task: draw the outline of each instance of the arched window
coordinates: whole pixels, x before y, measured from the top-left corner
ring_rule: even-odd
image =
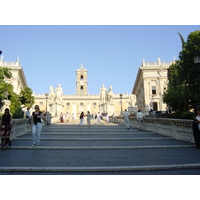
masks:
[[[83,86],[80,87],[80,91],[82,94],[83,90]]]
[[[82,74],[80,77],[80,80],[83,80],[84,78]]]

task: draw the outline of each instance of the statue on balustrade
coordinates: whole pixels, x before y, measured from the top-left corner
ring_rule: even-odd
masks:
[[[130,96],[130,106],[134,107],[136,103],[136,96],[132,94]]]
[[[113,98],[112,86],[110,86],[106,96],[107,98],[106,97],[107,101],[107,102],[111,103]]]
[[[52,86],[50,86],[49,99],[50,103],[54,103],[55,101],[55,95],[54,90]]]
[[[63,104],[63,89],[61,88],[61,84],[58,84],[58,86],[55,90],[56,94],[55,98],[55,102]]]
[[[106,102],[106,91],[107,91],[105,87],[104,86],[103,84],[102,87],[100,91],[100,101],[102,104]]]

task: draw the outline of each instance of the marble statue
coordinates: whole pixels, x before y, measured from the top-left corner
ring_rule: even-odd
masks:
[[[106,96],[107,96],[106,100],[107,98],[107,102],[112,102],[113,94],[112,89],[112,85],[111,87],[110,85],[109,90]]]
[[[135,106],[136,100],[136,96],[132,94],[130,96],[130,106]]]
[[[55,101],[55,95],[54,90],[52,86],[50,86],[49,99],[51,103],[54,103]]]
[[[58,86],[55,90],[56,93],[55,102],[60,103],[64,102],[63,101],[63,89],[61,88],[61,84],[58,84]]]
[[[101,103],[105,103],[106,101],[106,89],[103,84],[102,87],[100,91],[100,99]]]

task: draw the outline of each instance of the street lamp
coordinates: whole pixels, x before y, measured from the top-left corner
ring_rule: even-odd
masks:
[[[47,112],[47,103],[48,97],[48,93],[45,94],[46,100],[46,114]]]
[[[121,113],[122,111],[122,102],[123,94],[121,92],[120,96],[121,102]]]
[[[197,68],[197,76],[198,74],[199,81],[200,83],[200,51],[196,51],[194,54],[194,61],[195,65]]]

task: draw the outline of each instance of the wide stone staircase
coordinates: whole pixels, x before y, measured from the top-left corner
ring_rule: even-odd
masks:
[[[194,144],[182,141],[175,140],[171,138],[151,132],[141,131],[132,127],[128,130],[124,130],[124,126],[102,121],[102,123],[98,125],[94,119],[91,126],[79,126],[78,121],[69,124],[56,121],[50,125],[44,126],[41,135],[41,142],[39,147],[32,147],[32,137],[31,133],[19,137],[12,141],[12,146],[7,148],[5,151],[0,150],[0,174],[59,174],[63,175],[74,174],[106,174],[110,175],[115,174],[142,174],[146,175],[157,174],[200,174],[200,150],[196,149]]]

